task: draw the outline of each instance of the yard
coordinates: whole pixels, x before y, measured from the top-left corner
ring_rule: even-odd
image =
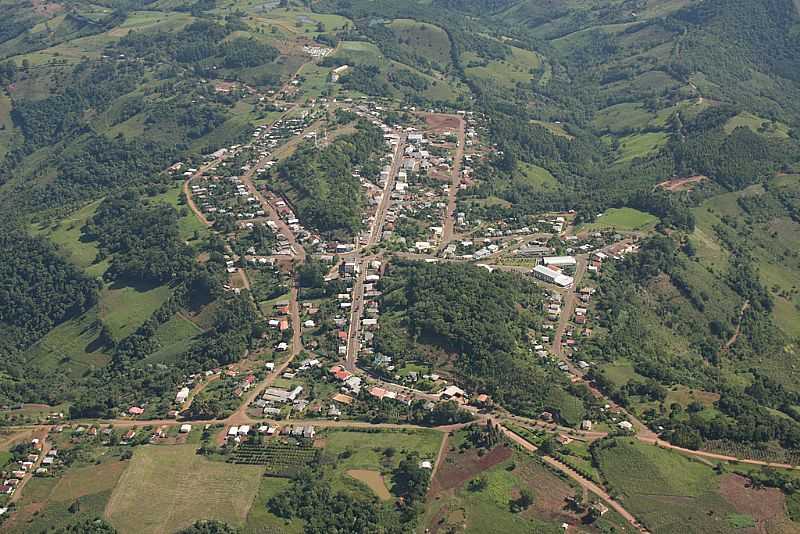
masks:
[[[145,446],[136,450],[130,466],[117,484],[106,509],[106,514],[111,524],[122,533],[170,533],[193,523],[197,518],[216,519],[238,526],[244,525],[259,489],[263,467],[212,462],[196,454],[194,445],[163,446]]]

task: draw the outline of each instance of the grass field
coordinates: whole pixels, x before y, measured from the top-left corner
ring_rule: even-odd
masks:
[[[137,287],[112,285],[105,288],[101,291],[99,305],[99,315],[103,323],[107,325],[116,339],[120,339],[132,333],[157,309],[171,296],[171,289],[165,285],[152,287],[148,286]]]
[[[291,482],[286,478],[262,477],[256,497],[247,515],[245,523],[242,529],[243,534],[263,534],[267,533],[298,534],[303,533],[303,525],[301,520],[285,520],[274,515],[267,509],[266,504],[269,499],[287,489]]]
[[[95,277],[101,276],[109,265],[108,261],[93,263],[99,251],[96,242],[81,241],[81,229],[94,214],[101,201],[96,201],[85,206],[51,226],[47,227],[40,225],[32,227],[33,232],[46,237],[56,245],[61,253],[74,264],[82,268],[89,275]]]
[[[181,238],[191,243],[196,234],[201,239],[208,234],[208,229],[181,200],[182,192],[182,183],[175,183],[166,193],[153,197],[148,200],[152,203],[165,203],[175,208],[181,215],[178,220],[178,227]]]
[[[348,472],[353,470],[372,471],[382,476],[386,487],[391,490],[392,484],[388,473],[397,466],[402,458],[413,452],[418,453],[420,458],[433,461],[437,456],[442,437],[441,433],[433,430],[362,432],[343,430],[332,430],[324,434],[326,453],[339,458],[331,480],[334,489],[352,490],[357,491],[361,488],[365,491],[371,493],[362,482],[357,482]],[[384,455],[384,451],[391,447],[397,452],[390,459]]]
[[[261,483],[262,467],[234,465],[220,462],[213,462],[196,454],[194,445],[146,446],[137,449],[129,467],[118,483],[107,506],[106,514],[111,523],[122,533],[170,533],[190,525],[199,518],[216,519],[238,526],[244,525]]]
[[[410,53],[422,56],[434,63],[441,66],[445,66],[451,64],[451,58],[450,54],[451,44],[446,32],[438,26],[409,19],[395,19],[388,25],[394,32],[403,48],[407,49]]]
[[[554,176],[546,169],[542,167],[524,162],[518,162],[518,179],[537,190],[552,190],[558,187],[558,182]]]
[[[550,122],[538,120],[531,120],[531,123],[536,124],[543,127],[547,129],[552,133],[556,135],[570,139],[575,138],[570,134],[569,134],[562,124],[554,122]]]
[[[658,223],[658,219],[653,215],[631,208],[611,208],[599,216],[595,222],[584,227],[589,230],[595,230],[611,228],[621,231],[639,231],[650,230]]]
[[[130,462],[112,460],[95,465],[70,469],[60,478],[35,478],[27,484],[17,508],[18,512],[9,524],[4,524],[4,532],[20,533],[43,532],[55,526],[64,526],[79,520],[94,517],[101,517],[114,487]],[[67,509],[77,501],[79,505],[79,512],[73,513]]]
[[[487,62],[485,66],[468,66],[465,70],[467,76],[494,83],[506,88],[514,88],[518,82],[525,82],[533,79],[542,64],[540,57],[534,52],[511,46],[512,52],[506,60],[492,60]],[[480,58],[471,51],[462,55],[462,61],[466,66],[471,62],[479,62]]]
[[[97,346],[96,340],[100,331],[95,323],[97,318],[97,308],[95,307],[78,317],[67,321],[57,326],[49,332],[26,352],[26,360],[45,369],[57,369],[66,374],[76,378],[80,376],[92,367],[101,367],[110,361],[110,356],[105,353],[102,347]]]
[[[566,522],[573,526],[568,531],[578,532],[579,517],[564,510],[565,498],[575,495],[575,489],[567,482],[553,474],[531,456],[499,446],[480,458],[474,448],[461,449],[465,433],[459,432],[450,441],[451,447],[437,475],[432,495],[427,504],[423,525],[435,533],[456,532],[477,533],[500,532],[511,534],[536,532],[548,534],[562,532],[561,523]],[[534,504],[522,513],[511,513],[510,502],[519,497],[522,488],[528,488],[534,494]],[[477,490],[470,488],[469,481],[483,477],[486,481],[485,487]],[[502,459],[499,463],[494,460],[486,461],[493,458]]]
[[[619,138],[619,146],[617,162],[624,162],[632,160],[636,158],[645,157],[657,152],[668,142],[668,135],[663,132],[648,132],[650,133],[632,134]]]
[[[185,351],[190,345],[191,339],[203,332],[201,328],[191,321],[177,314],[168,321],[160,326],[156,332],[155,338],[159,343],[161,347],[157,352],[150,354],[147,358],[147,362],[160,362],[165,363],[172,360],[177,356]]]
[[[738,127],[746,127],[757,133],[760,133],[768,137],[783,138],[788,138],[789,134],[789,127],[782,123],[770,121],[747,112],[742,112],[728,120],[724,126],[725,133],[730,133]]]

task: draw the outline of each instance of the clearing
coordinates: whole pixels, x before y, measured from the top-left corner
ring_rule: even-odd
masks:
[[[347,475],[367,485],[376,495],[380,499],[385,501],[391,499],[391,495],[380,472],[372,470],[355,469],[346,471]]]

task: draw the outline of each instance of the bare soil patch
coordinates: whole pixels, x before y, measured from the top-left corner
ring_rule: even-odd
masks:
[[[439,133],[450,131],[454,133],[459,127],[460,123],[458,117],[450,115],[432,114],[425,114],[425,121],[429,127]]]
[[[448,452],[438,470],[431,486],[431,495],[435,495],[440,492],[459,487],[480,473],[506,460],[512,456],[513,452],[511,448],[504,446],[498,446],[482,456],[478,456],[477,450],[471,449],[462,453],[456,452]]]
[[[694,176],[669,180],[657,184],[657,186],[665,190],[673,192],[684,190],[691,190],[695,184],[708,179],[705,175],[695,175]]]
[[[385,483],[381,474],[377,471],[371,470],[356,469],[346,471],[347,475],[367,485],[376,495],[380,499],[385,501],[391,499],[391,495]]]
[[[785,496],[778,488],[763,488],[757,489],[750,486],[750,481],[745,477],[735,474],[728,474],[720,478],[720,495],[740,513],[751,516],[758,523],[783,518],[785,514]]]

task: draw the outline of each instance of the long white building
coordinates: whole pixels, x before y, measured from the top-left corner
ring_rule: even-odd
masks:
[[[561,287],[571,287],[573,283],[573,277],[564,274],[559,271],[550,268],[544,265],[538,265],[533,269],[532,273],[535,278],[546,281],[546,282],[555,284]]]
[[[576,266],[577,262],[574,256],[553,256],[551,257],[543,257],[542,262],[544,265],[549,266],[565,267],[568,266]]]

